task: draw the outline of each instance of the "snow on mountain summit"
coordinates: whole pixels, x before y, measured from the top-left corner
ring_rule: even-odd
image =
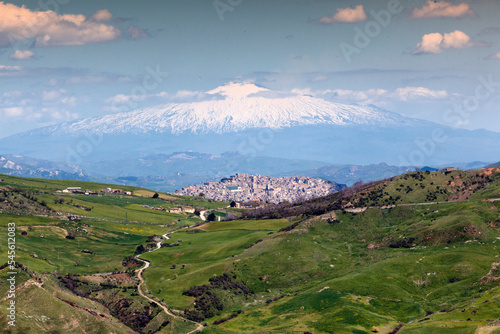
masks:
[[[369,106],[347,105],[311,97],[277,92],[251,84],[239,83],[230,83],[206,92],[209,95],[219,95],[219,99],[182,103],[172,103],[141,109],[79,120],[37,130],[33,132],[40,134],[56,133],[61,134],[81,134],[87,132],[96,132],[112,134],[129,133],[181,133],[185,132],[198,133],[226,133],[258,128],[280,128],[296,126],[325,124],[343,126],[355,125],[378,126],[394,126],[407,125],[418,121],[398,114],[384,111]]]

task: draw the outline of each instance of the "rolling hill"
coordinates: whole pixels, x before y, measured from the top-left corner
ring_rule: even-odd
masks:
[[[486,168],[491,168],[500,167],[500,162],[498,162],[487,166]]]
[[[470,171],[432,171],[411,172],[389,179],[356,186],[326,197],[298,203],[285,203],[250,210],[224,208],[227,204],[210,202],[199,198],[175,197],[163,194],[153,199],[153,191],[123,186],[134,195],[114,194],[89,195],[54,192],[62,188],[77,187],[98,191],[110,185],[73,181],[32,179],[0,176],[0,229],[5,232],[9,221],[17,224],[18,261],[21,265],[19,280],[26,289],[19,288],[18,322],[25,332],[9,329],[11,333],[31,333],[48,332],[63,323],[54,316],[58,310],[66,317],[76,317],[78,324],[87,331],[187,333],[197,329],[186,317],[203,325],[203,333],[309,332],[314,333],[471,333],[482,331],[494,333],[500,329],[500,276],[497,244],[500,237],[500,168]],[[154,250],[157,240],[164,244],[163,248],[142,254],[141,258],[152,263],[143,273],[145,281],[144,291],[182,318],[169,316],[137,294],[134,256],[140,244],[146,249]],[[191,214],[173,214],[151,208],[171,208],[185,206],[212,211],[230,210],[237,220],[203,223]],[[33,309],[27,301],[38,302],[37,296],[45,297],[45,308]],[[7,289],[5,268],[0,283],[3,292]],[[140,317],[132,317],[129,311],[148,310]],[[96,313],[99,320],[94,328],[90,324]],[[1,310],[0,321],[6,325],[5,311]],[[71,233],[76,239],[64,238]],[[2,253],[7,245],[2,241]]]

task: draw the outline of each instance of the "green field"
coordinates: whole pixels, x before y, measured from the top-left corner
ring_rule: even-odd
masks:
[[[197,305],[212,305],[212,315],[202,321],[205,325],[204,333],[281,333],[285,332],[338,333],[388,333],[401,326],[398,333],[476,333],[479,327],[485,333],[500,333],[500,201],[483,201],[500,197],[500,173],[487,175],[479,171],[455,172],[409,173],[355,192],[339,202],[348,207],[367,207],[363,212],[353,213],[340,209],[322,216],[315,216],[306,210],[317,210],[321,203],[311,204],[296,217],[263,220],[253,219],[204,223],[194,214],[174,214],[145,207],[165,208],[190,207],[224,215],[228,203],[218,203],[199,198],[178,197],[164,194],[152,199],[153,191],[129,187],[122,187],[135,193],[131,196],[121,194],[93,195],[54,193],[58,189],[75,186],[96,191],[110,185],[57,180],[40,180],[2,176],[0,187],[0,235],[8,236],[8,223],[16,223],[16,260],[28,270],[19,274],[19,327],[6,332],[15,333],[59,332],[64,333],[131,333],[138,318],[145,323],[139,332],[186,333],[194,329],[194,324],[171,317],[137,293],[134,271],[137,267],[123,267],[123,258],[133,256],[138,246],[157,245],[150,237],[169,233],[170,239],[161,241],[170,246],[140,255],[152,264],[143,274],[146,291],[173,310],[193,312]],[[7,270],[0,271],[0,294],[7,291]],[[227,287],[211,285],[223,273],[231,283]],[[207,291],[196,297],[182,294],[196,286]],[[7,263],[7,237],[0,239],[0,249]],[[143,318],[132,315],[146,309],[151,318]],[[3,307],[0,313],[2,327],[8,321]],[[92,312],[111,315],[96,320]],[[110,279],[111,271],[126,281]],[[89,274],[105,273],[106,279]],[[236,286],[245,286],[249,292],[245,292]],[[77,319],[67,326],[66,319]]]
[[[288,220],[276,220],[274,221],[252,221],[216,222],[203,225],[199,228],[178,232],[172,234],[172,242],[182,240],[180,246],[175,247],[163,248],[157,252],[145,254],[143,258],[152,261],[152,268],[146,272],[145,277],[148,283],[148,288],[154,291],[162,290],[160,294],[154,293],[157,297],[164,300],[166,304],[178,309],[182,309],[189,306],[193,298],[181,295],[183,291],[194,285],[206,283],[214,274],[221,274],[233,261],[243,259],[248,256],[245,248],[268,234],[288,225]],[[175,262],[176,268],[171,268]]]

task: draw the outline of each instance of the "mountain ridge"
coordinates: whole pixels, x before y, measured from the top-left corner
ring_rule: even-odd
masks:
[[[376,126],[385,126],[415,125],[425,122],[369,106],[348,105],[324,100],[308,96],[287,94],[268,90],[252,84],[242,84],[233,83],[205,92],[207,100],[198,102],[172,103],[130,111],[89,118],[60,124],[30,131],[29,134],[79,134],[99,132],[105,134],[134,133],[156,133],[169,132],[175,134],[189,132],[194,134],[239,132],[246,129],[263,128],[276,129],[297,126],[324,124],[344,126],[353,125]]]
[[[55,161],[77,166],[84,164],[116,160],[138,159],[157,154],[168,154],[181,151],[191,151],[214,155],[219,155],[225,152],[236,152],[248,158],[265,157],[294,160],[322,161],[328,164],[345,164],[366,165],[384,162],[391,165],[440,165],[452,161],[490,161],[492,156],[499,156],[500,133],[482,130],[465,130],[407,117],[371,106],[346,105],[310,97],[272,91],[255,85],[234,83],[203,93],[205,101],[171,104],[85,119],[38,129],[0,139],[0,151],[5,154],[14,154]],[[240,166],[241,160],[229,162],[227,166]],[[436,138],[435,133],[442,134]]]

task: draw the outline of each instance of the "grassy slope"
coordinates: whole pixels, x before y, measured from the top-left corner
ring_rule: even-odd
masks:
[[[239,309],[244,310],[241,315],[220,325],[207,328],[205,332],[216,333],[223,329],[236,332],[289,331],[310,331],[316,333],[344,332],[367,333],[375,326],[382,333],[388,333],[399,324],[405,324],[400,333],[468,333],[495,320],[500,313],[500,295],[495,282],[483,284],[481,278],[486,275],[500,254],[496,246],[500,233],[490,222],[500,222],[500,202],[488,203],[481,199],[500,197],[499,177],[495,174],[486,186],[476,187],[477,172],[457,172],[447,173],[425,173],[405,175],[377,186],[358,198],[366,198],[364,204],[372,206],[389,204],[384,200],[400,195],[398,203],[443,202],[450,198],[460,199],[465,194],[469,201],[417,206],[401,206],[391,209],[371,208],[362,213],[354,214],[337,211],[338,221],[332,224],[316,219],[303,223],[293,231],[262,236],[263,241],[233,258],[231,252],[223,252],[224,265],[218,267],[206,259],[231,240],[239,240],[233,233],[239,223],[213,223],[202,226],[206,233],[187,234],[179,239],[205,243],[198,256],[186,254],[189,248],[167,248],[151,257],[157,274],[148,277],[154,293],[175,307],[184,307],[190,299],[179,294],[185,287],[196,284],[205,284],[210,276],[225,271],[241,280],[256,292],[253,300],[229,300],[224,314],[210,321],[225,317]],[[188,264],[205,275],[192,277],[179,269],[161,270],[172,262]],[[402,240],[410,240],[408,247],[392,248],[388,246]],[[265,301],[282,294],[286,297],[269,304]],[[174,272],[179,275],[177,279],[165,282],[169,278]],[[156,288],[162,288],[162,292],[157,294]],[[437,312],[426,317],[428,311]],[[215,236],[219,243],[212,244]],[[449,184],[449,180],[462,181]],[[412,187],[411,191],[404,191],[408,186]],[[473,295],[477,299],[473,308]],[[478,304],[489,299],[486,304]]]
[[[368,331],[374,326],[390,325],[387,332],[400,323],[405,323],[423,318],[426,312],[460,307],[465,308],[472,303],[472,293],[478,296],[494,287],[495,283],[479,284],[482,276],[486,275],[499,254],[496,244],[497,231],[492,231],[479,242],[466,243],[462,241],[446,245],[394,249],[386,247],[368,248],[375,240],[367,240],[368,236],[381,231],[380,235],[398,235],[405,224],[397,221],[399,213],[386,213],[391,225],[373,219],[375,209],[357,216],[357,228],[352,226],[353,221],[339,212],[339,218],[344,222],[333,225],[318,221],[309,227],[307,232],[288,233],[277,242],[272,239],[259,244],[261,248],[255,257],[233,264],[229,270],[257,292],[256,302],[249,306],[244,314],[224,324],[224,328],[236,331],[291,330],[309,330],[316,333]],[[480,310],[470,318],[477,320],[476,326],[496,319],[490,314],[500,314],[499,294],[491,292],[496,298],[487,305],[492,311],[486,315]],[[264,303],[267,296],[261,296],[267,289],[276,294],[284,293],[288,296],[268,306]],[[457,316],[457,312],[440,315],[450,324]],[[469,326],[464,323],[459,326]]]
[[[108,314],[106,309],[101,305],[92,301],[74,296],[71,292],[63,290],[51,279],[40,275],[43,285],[38,287],[29,275],[21,271],[16,277],[16,327],[7,326],[7,310],[3,306],[7,304],[3,300],[0,312],[0,324],[3,333],[35,334],[40,333],[104,333],[108,332],[119,333],[133,333],[133,331]],[[0,295],[6,296],[8,288],[8,267],[0,271]],[[76,302],[79,306],[105,316],[106,318],[93,315],[86,310],[74,307],[55,297],[56,295],[66,301]]]
[[[164,248],[153,253],[144,254],[142,258],[149,260],[154,264],[146,272],[144,276],[147,281],[149,289],[153,291],[156,296],[172,307],[182,309],[189,306],[194,301],[192,297],[183,296],[182,292],[192,286],[205,284],[214,274],[220,274],[236,259],[240,260],[246,257],[245,247],[249,246],[269,233],[288,225],[288,220],[269,221],[251,221],[219,222],[204,225],[198,229],[199,233],[177,232],[172,235],[172,242],[182,241],[180,246],[176,247]],[[175,262],[176,268],[171,267]]]
[[[166,248],[142,256],[152,261],[152,266],[145,272],[148,288],[167,304],[180,309],[191,305],[193,298],[180,295],[182,291],[193,285],[206,284],[210,277],[225,271],[247,284],[256,294],[249,300],[228,295],[224,302],[227,307],[223,314],[209,321],[224,317],[236,310],[244,310],[239,316],[218,326],[209,326],[205,332],[214,333],[222,329],[234,332],[293,331],[311,331],[315,333],[341,332],[366,333],[376,326],[381,333],[387,333],[400,323],[405,324],[399,333],[468,333],[495,320],[500,312],[498,282],[483,284],[482,280],[499,256],[497,245],[500,202],[486,203],[483,198],[500,198],[500,179],[494,174],[487,185],[477,186],[480,175],[460,171],[449,173],[414,174],[398,177],[362,194],[355,194],[353,205],[374,206],[387,204],[399,195],[398,204],[468,198],[467,202],[446,203],[427,206],[401,206],[391,209],[371,208],[355,215],[337,210],[338,221],[331,224],[316,218],[304,222],[291,232],[275,232],[290,223],[286,220],[222,222],[203,225],[198,233],[177,232],[172,235],[172,243],[182,239],[181,246]],[[72,240],[62,239],[60,229],[69,228],[74,223],[60,222],[50,218],[28,216],[0,215],[3,227],[7,221],[16,221],[20,228],[32,227],[25,239],[20,239],[19,254],[27,260],[30,252],[36,249],[42,259],[29,258],[32,267],[38,270],[90,270],[113,268],[132,246],[148,233],[134,229],[124,233],[123,226],[136,226],[164,231],[156,219],[157,212],[146,212],[143,217],[148,224],[124,224],[123,213],[140,215],[141,198],[111,197],[102,203],[92,197],[93,205],[82,196],[68,195],[70,199],[94,206],[96,218],[116,217],[117,222],[88,220],[90,234],[78,237],[96,252],[94,261],[85,262],[85,256]],[[63,261],[55,262],[58,247],[67,250]],[[408,248],[390,248],[402,240],[408,240]],[[265,301],[281,295],[285,297],[269,304]],[[108,263],[96,259],[101,254],[108,258]],[[80,257],[82,266],[72,265]],[[167,224],[183,224],[166,219]],[[37,237],[37,233],[45,233],[44,238]],[[75,186],[73,180],[65,186]],[[264,240],[245,250],[260,239]],[[73,248],[68,247],[67,241],[73,243]],[[437,312],[426,317],[428,311]]]
[[[109,315],[109,311],[99,304],[84,298],[77,297],[68,290],[61,289],[52,276],[44,273],[55,273],[62,275],[69,273],[80,274],[125,270],[121,264],[123,257],[133,255],[138,244],[145,244],[146,237],[155,234],[163,234],[176,228],[197,223],[201,221],[191,216],[169,214],[165,212],[146,209],[143,205],[168,208],[183,206],[199,205],[199,209],[214,207],[228,204],[208,202],[202,199],[182,198],[161,193],[159,197],[167,201],[150,198],[155,193],[148,190],[131,187],[120,187],[121,189],[134,191],[134,196],[117,195],[97,196],[87,196],[79,194],[60,194],[53,191],[71,186],[77,186],[95,191],[114,186],[74,181],[29,179],[0,175],[0,190],[22,189],[37,197],[38,203],[24,196],[20,193],[11,192],[7,197],[3,196],[0,200],[8,199],[19,209],[13,213],[6,212],[0,213],[0,235],[5,235],[0,240],[0,251],[6,263],[7,259],[7,224],[13,221],[16,225],[16,261],[24,264],[45,281],[43,287],[31,286],[27,289],[19,288],[30,279],[28,275],[20,273],[16,282],[18,307],[17,327],[6,329],[6,311],[3,306],[0,312],[0,326],[8,332],[17,333],[38,333],[42,332],[75,333],[131,333],[131,330]],[[144,330],[156,330],[162,325],[161,333],[185,333],[194,329],[194,325],[184,323],[161,312]],[[108,321],[101,317],[96,317],[80,307],[98,310],[109,317]],[[7,288],[5,269],[0,280],[0,293],[3,297]],[[80,221],[74,222],[62,219],[69,214],[83,216]],[[63,299],[75,302],[78,307],[74,307],[56,298],[54,294],[60,295]],[[53,203],[59,196],[66,200],[62,205]],[[47,213],[44,207],[39,204],[46,201],[48,207],[54,211]],[[72,205],[74,204],[93,208],[90,212]],[[75,235],[76,239],[67,239],[68,231]],[[89,250],[93,254],[83,253],[83,249]],[[142,297],[135,297],[139,300],[146,302]],[[24,237],[21,232],[27,233]]]
[[[498,162],[487,166],[486,168],[491,168],[500,167],[500,162]]]

